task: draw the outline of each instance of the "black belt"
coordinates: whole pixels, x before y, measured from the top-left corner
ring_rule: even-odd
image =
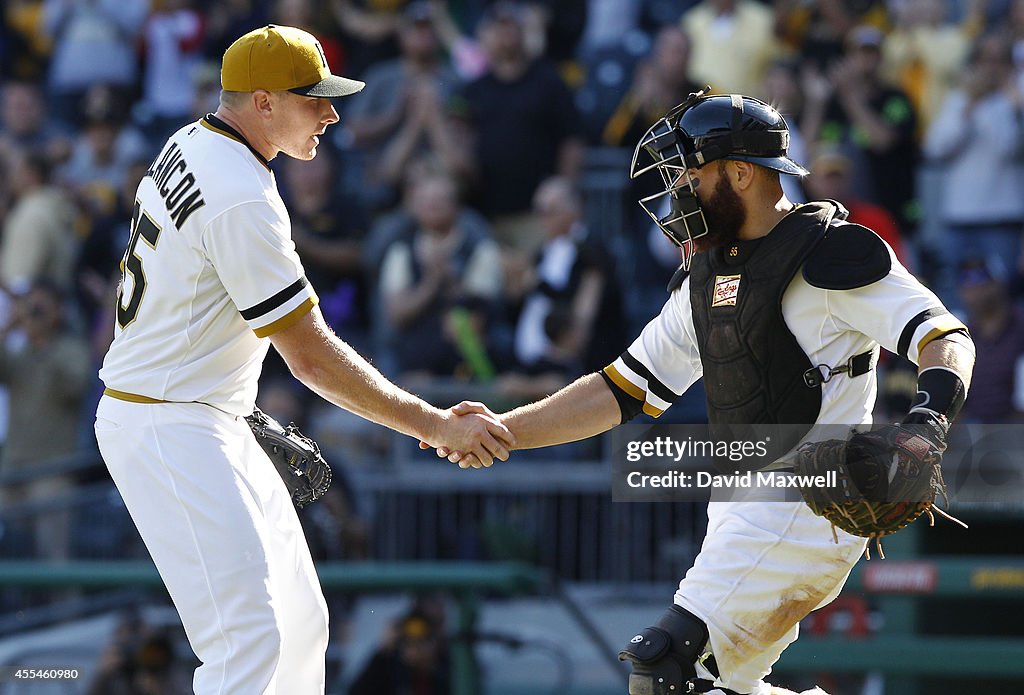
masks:
[[[809,369],[802,374],[805,385],[809,388],[816,388],[822,384],[828,382],[836,375],[845,373],[852,378],[872,371],[876,366],[879,354],[873,349],[849,358],[845,364],[835,367],[823,364],[818,365]]]

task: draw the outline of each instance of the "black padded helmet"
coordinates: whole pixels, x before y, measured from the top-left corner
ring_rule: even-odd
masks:
[[[682,248],[684,266],[688,268],[694,241],[707,234],[707,225],[688,171],[718,160],[729,159],[750,162],[785,174],[803,176],[810,172],[788,157],[790,133],[785,120],[776,109],[755,98],[738,95],[706,95],[706,89],[692,94],[652,126],[636,145],[631,165],[631,177],[635,178],[648,171],[657,170],[662,178],[664,190],[638,202],[671,240]],[[652,161],[642,161],[644,152]]]
[[[704,153],[707,161],[720,158],[751,162],[786,174],[802,176],[810,172],[788,157],[790,135],[788,126],[783,116],[772,106],[751,97],[735,95],[706,96],[681,114],[676,127],[683,138],[684,150],[691,149],[695,153]]]
[[[706,95],[702,91],[692,95],[652,127],[637,145],[633,166],[633,177],[660,164],[699,168],[710,162],[722,159],[746,161],[790,175],[804,176],[810,172],[789,157],[789,129],[784,117],[772,106],[752,97],[737,95]],[[636,157],[642,149],[654,158],[654,164],[638,170]]]

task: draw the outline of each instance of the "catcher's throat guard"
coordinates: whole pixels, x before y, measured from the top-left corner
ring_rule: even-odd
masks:
[[[330,487],[332,480],[332,471],[320,452],[316,442],[302,434],[292,422],[284,428],[274,419],[257,408],[251,415],[245,418],[256,439],[281,476],[294,505],[300,509],[322,497]]]

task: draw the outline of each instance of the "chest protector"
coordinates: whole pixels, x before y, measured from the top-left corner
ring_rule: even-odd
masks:
[[[695,255],[690,273],[690,295],[694,326],[703,368],[710,432],[716,441],[764,440],[766,430],[759,428],[753,435],[751,425],[791,425],[769,430],[768,456],[760,459],[759,467],[771,462],[795,446],[817,420],[821,405],[821,385],[808,386],[803,375],[814,367],[785,322],[782,310],[782,295],[813,249],[820,242],[833,219],[845,217],[845,211],[829,202],[805,204],[788,215],[765,237],[755,242],[742,242]],[[736,469],[735,462],[719,461],[719,467],[730,473]]]

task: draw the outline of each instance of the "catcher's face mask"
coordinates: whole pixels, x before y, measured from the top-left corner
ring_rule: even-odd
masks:
[[[808,171],[788,157],[789,133],[785,120],[776,109],[756,99],[739,95],[705,95],[710,86],[688,97],[650,128],[637,145],[631,167],[631,179],[656,168],[662,177],[664,191],[640,201],[641,206],[671,240],[683,249],[683,267],[689,268],[696,240],[708,233],[707,223],[688,172],[718,160],[727,159],[749,162],[784,174],[802,176]],[[640,164],[641,152],[645,152],[654,162],[645,166]]]
[[[687,170],[705,164],[699,154],[687,156],[682,135],[677,128],[679,118],[683,112],[703,96],[702,91],[694,94],[653,125],[638,142],[632,158],[630,176],[634,179],[654,169],[661,175],[664,191],[642,198],[639,203],[642,208],[673,243],[681,248],[684,268],[689,269],[694,249],[694,241],[708,233],[707,223],[694,189],[694,182]],[[641,161],[642,152],[648,154],[654,163],[644,165]]]

